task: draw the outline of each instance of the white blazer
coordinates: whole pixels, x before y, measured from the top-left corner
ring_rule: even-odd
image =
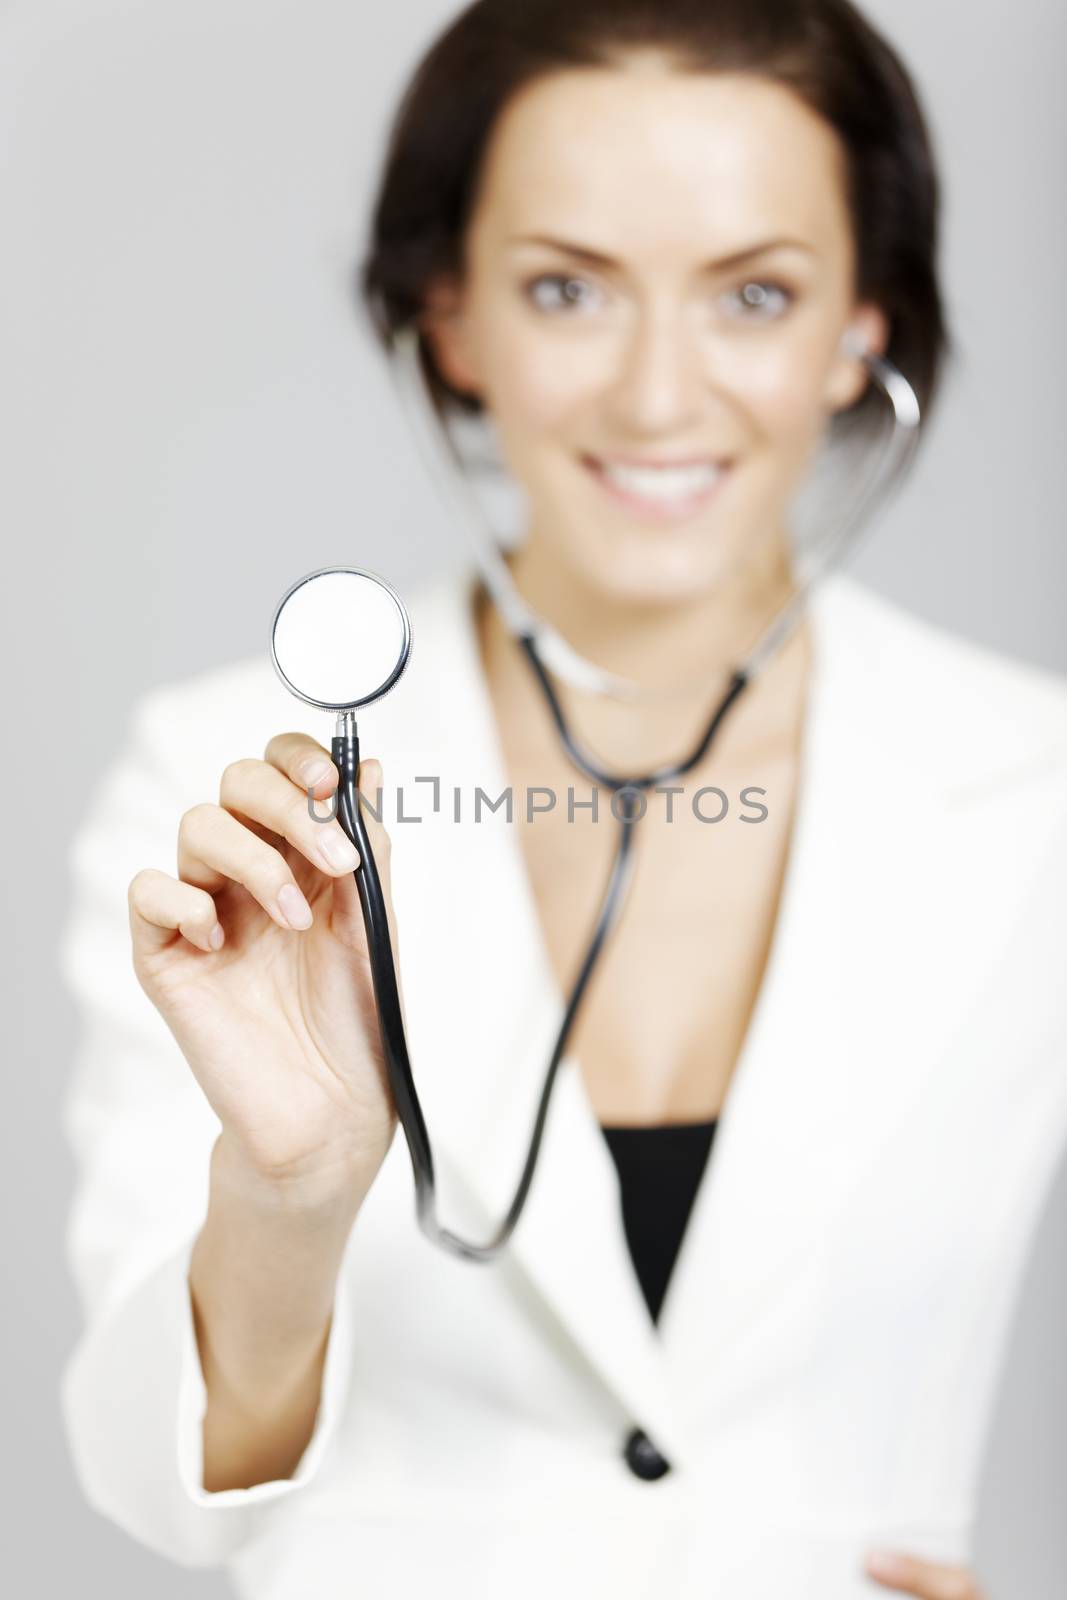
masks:
[[[969,1560],[983,1443],[1021,1274],[1067,1135],[1067,679],[994,653],[925,622],[846,576],[832,577],[812,600],[814,663],[796,826],[770,962],[658,1323],[652,1325],[627,1251],[614,1164],[571,1058],[560,1068],[530,1200],[506,1255],[493,1265],[458,1261],[417,1231],[409,1156],[400,1131],[352,1232],[339,1283],[316,1430],[293,1479],[213,1494],[202,1490],[199,1425],[205,1400],[185,1282],[190,1248],[204,1215],[215,1117],[131,969],[125,889],[142,865],[173,871],[180,813],[216,793],[223,766],[287,728],[304,727],[329,746],[332,720],[290,699],[263,655],[146,693],[74,844],[75,897],[62,955],[85,1022],[66,1114],[80,1174],[69,1239],[87,1325],[64,1374],[63,1403],[71,1449],[89,1501],[140,1541],[184,1564],[227,1564],[239,1594],[264,1600],[437,1595],[452,1600],[608,1595],[624,1600],[859,1600],[876,1592],[860,1568],[869,1544],[897,1543],[936,1560]],[[501,813],[470,822],[475,786],[496,797],[508,782],[470,620],[471,573],[432,582],[412,598],[414,656],[401,685],[360,720],[361,741],[421,823],[392,824],[394,889],[412,1056],[435,1153],[444,1221],[485,1238],[513,1194],[561,1007],[514,830]],[[621,1449],[637,1424],[672,1464],[657,1482],[634,1476]],[[429,775],[442,778],[440,813],[433,808]]]

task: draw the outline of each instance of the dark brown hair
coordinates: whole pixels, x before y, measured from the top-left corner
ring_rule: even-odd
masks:
[[[751,73],[790,88],[837,132],[844,150],[848,205],[856,246],[855,297],[879,303],[891,323],[887,356],[913,384],[926,422],[950,346],[937,275],[939,180],[924,117],[910,76],[894,50],[848,0],[474,0],[424,55],[399,105],[392,126],[357,288],[386,351],[397,332],[417,322],[431,279],[463,270],[463,241],[491,131],[504,106],[521,87],[556,70],[620,65],[629,51],[658,48],[679,71]],[[859,401],[832,420],[835,437],[864,436],[883,425],[886,403],[870,384]],[[420,360],[438,413],[481,410],[480,402],[453,389],[439,372],[426,339],[420,335]]]

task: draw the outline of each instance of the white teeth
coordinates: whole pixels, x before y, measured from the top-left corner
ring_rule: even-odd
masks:
[[[607,480],[622,491],[647,500],[666,502],[686,500],[708,490],[721,475],[724,469],[714,464],[679,467],[635,467],[601,461],[598,466],[600,472]]]

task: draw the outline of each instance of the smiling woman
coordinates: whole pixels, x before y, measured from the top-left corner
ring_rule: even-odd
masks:
[[[937,186],[919,110],[901,68],[856,14],[831,5],[769,7],[757,26],[750,7],[728,4],[686,7],[592,5],[489,8],[460,22],[421,66],[395,128],[361,287],[387,345],[408,324],[420,328],[424,369],[440,409],[489,414],[502,456],[530,502],[529,532],[515,572],[522,588],[543,602],[563,570],[571,581],[563,631],[573,636],[593,590],[628,608],[693,601],[673,616],[675,677],[692,681],[735,660],[790,579],[783,566],[789,508],[819,444],[869,440],[885,419],[860,365],[838,347],[845,326],[904,368],[928,416],[948,343],[934,269]],[[476,49],[494,63],[472,96],[454,90]],[[601,659],[641,647],[628,627],[625,641],[597,640]]]
[[[86,872],[69,958],[95,1018],[73,1109],[86,1174],[76,1224],[92,1322],[68,1375],[66,1415],[92,1498],[138,1536],[186,1561],[228,1561],[245,1596],[612,1594],[622,1600],[863,1600],[876,1544],[899,1550],[876,1580],[912,1596],[971,1598],[977,1470],[1014,1291],[1044,1184],[1067,1138],[1066,1023],[1059,980],[1067,898],[1067,688],[913,617],[836,573],[753,677],[736,669],[769,621],[801,594],[791,540],[796,495],[824,444],[861,455],[880,436],[894,372],[930,419],[948,344],[937,273],[938,179],[921,109],[901,60],[847,0],[476,0],[428,51],[401,101],[388,143],[359,288],[387,352],[416,345],[438,424],[484,419],[524,500],[523,535],[505,563],[516,593],[608,682],[544,689],[474,569],[412,598],[412,661],[394,695],[359,730],[398,790],[573,795],[576,743],[556,738],[562,697],[610,817],[628,771],[685,778],[647,795],[621,917],[569,1041],[528,1206],[497,1263],[470,1267],[429,1248],[415,1230],[350,857],[335,819],[311,820],[309,793],[328,811],[338,771],[308,727],[283,733],[271,665],[256,662],[153,696],[78,853]],[[445,804],[418,828],[368,829],[400,929],[407,1029],[439,1172],[474,1239],[502,1216],[583,952],[613,843],[590,798],[472,819]],[[102,926],[128,917],[138,981],[168,1027],[169,1054],[100,959]],[[759,797],[759,827],[716,823],[716,797]],[[230,727],[262,733],[262,761],[228,750]],[[173,852],[172,812],[180,812],[176,877],[143,865]]]

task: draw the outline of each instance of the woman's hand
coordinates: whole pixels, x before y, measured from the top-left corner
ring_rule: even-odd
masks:
[[[886,1589],[925,1600],[988,1600],[985,1594],[968,1568],[931,1562],[901,1552],[880,1550],[867,1552],[866,1572]]]
[[[308,813],[309,786],[323,816],[339,777],[327,750],[306,735],[286,732],[269,741],[264,760],[238,759],[222,773],[218,803],[197,804],[180,819],[176,878],[151,868],[135,875],[128,892],[135,972],[142,987],[163,1016],[222,1124],[229,1168],[256,1184],[314,1203],[368,1191],[390,1146],[397,1119],[382,1059],[363,919],[353,871],[359,857],[337,820],[317,821]],[[394,953],[397,939],[388,884],[389,842],[384,829],[367,815],[367,826],[388,905]],[[360,764],[360,789],[371,798],[382,782],[377,762]]]

